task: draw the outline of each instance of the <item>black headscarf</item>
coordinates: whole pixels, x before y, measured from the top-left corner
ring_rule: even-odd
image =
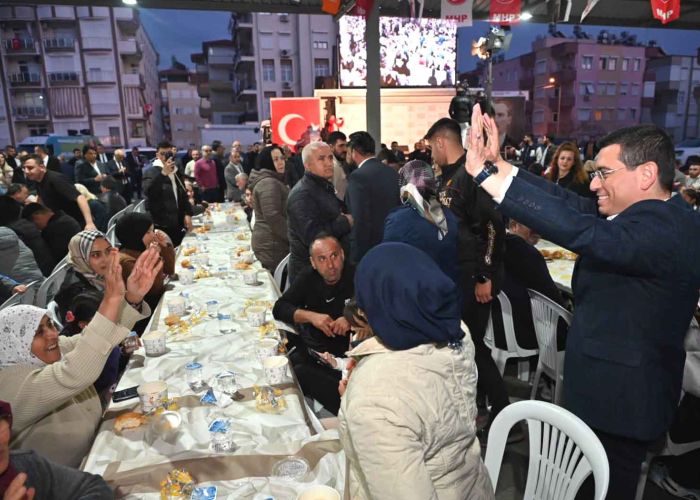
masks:
[[[144,213],[131,212],[121,217],[116,224],[115,234],[119,241],[122,248],[141,252],[146,250],[143,240],[144,235],[148,232],[153,223],[152,217],[148,214]]]
[[[282,152],[281,148],[278,145],[274,144],[273,145],[265,147],[258,155],[256,162],[256,170],[269,170],[277,174],[271,155],[273,150],[277,149]]]

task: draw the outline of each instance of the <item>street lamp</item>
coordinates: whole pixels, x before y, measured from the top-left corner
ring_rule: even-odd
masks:
[[[558,94],[557,113],[557,124],[556,131],[558,137],[560,132],[561,110],[561,97],[562,91],[561,86],[557,84],[556,78],[553,76],[548,77],[548,85],[546,85],[542,88],[548,89],[551,88],[555,88]]]
[[[476,41],[472,41],[472,47],[471,54],[487,61],[486,99],[488,108],[491,104],[492,84],[493,84],[492,71],[492,59],[494,55],[500,52],[505,52],[508,50],[513,34],[501,27],[492,27],[489,32],[485,37],[481,37]]]

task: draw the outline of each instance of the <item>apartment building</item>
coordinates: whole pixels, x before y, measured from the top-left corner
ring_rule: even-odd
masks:
[[[201,99],[200,114],[215,124],[235,124],[260,121],[269,118],[269,99],[276,97],[311,97],[316,86],[316,79],[336,75],[336,55],[337,26],[332,17],[325,15],[255,13],[238,14],[232,12],[229,24],[231,39],[204,42],[202,53],[192,55],[192,60],[196,65],[196,79],[198,92]]]
[[[66,135],[68,131],[88,129],[107,146],[124,146],[151,145],[162,138],[159,80],[157,72],[158,54],[140,22],[138,11],[130,8],[120,8],[56,5],[0,5],[0,70],[3,82],[0,110],[5,109],[5,121],[8,125],[9,142],[18,143],[28,136],[52,133]],[[0,137],[3,122],[0,117]]]
[[[161,97],[161,113],[163,121],[164,137],[179,148],[200,147],[200,128],[205,126],[209,121],[199,116],[199,109],[200,99],[197,92],[197,86],[190,81],[194,76],[194,72],[189,71],[183,64],[174,61],[171,68],[159,72]]]

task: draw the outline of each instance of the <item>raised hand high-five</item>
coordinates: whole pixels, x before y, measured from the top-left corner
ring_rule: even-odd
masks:
[[[156,277],[162,269],[163,264],[158,247],[151,246],[139,256],[129,277],[126,284],[126,300],[132,304],[136,304],[141,302],[146,294],[151,288]]]

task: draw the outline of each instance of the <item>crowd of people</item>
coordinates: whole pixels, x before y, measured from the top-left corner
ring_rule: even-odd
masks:
[[[379,146],[366,131],[335,132],[294,152],[287,146],[255,144],[245,152],[237,140],[228,149],[219,141],[189,150],[183,159],[169,142],[158,143],[155,160],[148,164],[135,147],[129,157],[120,149],[109,159],[100,147],[85,146],[69,163],[51,157],[41,147],[20,159],[11,146],[0,157],[0,285],[4,296],[23,292],[30,282],[44,279],[64,258],[69,270],[54,299],[60,326],[46,310],[26,305],[0,309],[0,491],[28,498],[28,488],[55,488],[36,476],[39,470],[77,467],[87,452],[112,391],[134,346],[124,341],[132,330],[141,335],[175,271],[176,248],[209,203],[229,201],[244,205],[252,231],[251,247],[262,266],[273,274],[288,255],[288,285],[273,307],[273,317],[296,327],[298,335],[290,335],[290,360],[303,391],[335,416],[347,458],[350,498],[494,498],[494,490],[480,456],[493,420],[510,402],[511,395],[484,339],[491,319],[496,347],[506,348],[497,297],[502,292],[510,299],[517,341],[524,348],[537,349],[528,290],[536,290],[559,305],[571,305],[555,284],[536,245],[541,236],[580,255],[573,286],[573,324],[559,327],[556,344],[565,352],[564,405],[594,430],[608,454],[611,476],[608,499],[633,499],[641,464],[653,443],[679,424],[676,418],[684,367],[684,340],[698,303],[700,248],[693,237],[700,224],[696,211],[700,185],[700,157],[689,158],[686,175],[678,172],[671,139],[662,129],[644,125],[615,131],[591,148],[526,135],[518,146],[504,143],[496,122],[475,105],[469,127],[450,117],[434,122],[410,153],[395,142]],[[106,487],[100,478],[68,469],[60,479],[70,488],[100,491]],[[117,221],[111,242],[104,232],[107,219],[144,194],[148,213],[128,212]],[[698,417],[698,386],[684,394],[684,413]],[[523,439],[523,427],[515,427],[508,441]]]

